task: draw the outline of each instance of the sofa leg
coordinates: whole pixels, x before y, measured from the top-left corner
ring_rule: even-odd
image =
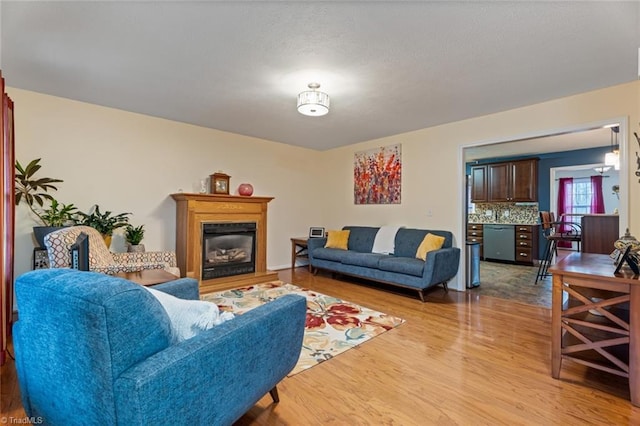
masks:
[[[448,292],[448,283],[446,282],[444,282],[442,283],[444,288],[445,292]]]
[[[278,393],[277,386],[274,386],[269,392],[272,398],[274,403],[278,403],[279,401],[279,397]]]
[[[424,290],[420,290],[419,289],[418,294],[419,295],[421,302],[423,302],[424,304],[425,300]]]

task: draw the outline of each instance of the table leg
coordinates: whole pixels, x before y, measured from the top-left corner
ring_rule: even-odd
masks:
[[[633,284],[630,287],[630,301],[629,305],[630,313],[630,322],[629,326],[630,330],[629,342],[629,379],[630,399],[633,405],[640,406],[640,361],[638,358],[638,351],[640,347],[638,340],[640,337],[640,286]]]
[[[552,300],[552,336],[551,355],[552,377],[558,379],[560,376],[560,372],[562,357],[561,348],[562,338],[562,325],[561,318],[562,314],[563,294],[562,288],[563,280],[563,276],[557,273],[553,275]]]
[[[295,268],[296,254],[296,250],[297,246],[295,242],[292,241],[291,261],[291,268],[293,269]]]

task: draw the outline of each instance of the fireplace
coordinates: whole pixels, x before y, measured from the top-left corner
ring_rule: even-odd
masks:
[[[255,272],[256,234],[256,222],[234,223],[224,223],[202,223],[202,279],[211,279]]]
[[[176,257],[182,276],[198,279],[201,294],[242,287],[277,280],[279,273],[267,270],[267,205],[274,197],[224,195],[218,194],[199,194],[178,193],[170,195],[176,202]],[[207,257],[203,243],[205,239],[204,230],[207,225],[207,233],[211,225],[225,225],[221,228],[239,227],[248,223],[248,232],[255,232],[255,237],[250,237],[253,244],[251,256],[247,255],[242,259],[252,259],[253,267],[247,262],[218,262],[208,265],[207,277],[203,276],[204,270],[203,265],[210,262],[202,260]],[[226,234],[229,229],[213,233],[213,237]],[[240,273],[239,270],[248,270],[253,272]],[[221,248],[226,251],[228,247]]]

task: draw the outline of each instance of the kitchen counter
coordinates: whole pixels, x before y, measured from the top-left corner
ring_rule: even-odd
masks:
[[[474,222],[467,223],[467,243],[478,243],[481,245],[480,250],[480,255],[481,259],[492,259],[530,265],[533,265],[539,256],[538,250],[539,232],[540,224],[528,222],[514,223],[484,222],[486,223]]]
[[[532,226],[539,225],[539,223],[527,223],[523,222],[519,223],[509,222],[479,222],[475,221],[477,222],[469,222],[469,224],[490,225],[514,225],[512,226],[523,225]]]

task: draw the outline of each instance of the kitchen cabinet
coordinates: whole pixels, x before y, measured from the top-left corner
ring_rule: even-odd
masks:
[[[467,226],[467,241],[482,243],[480,255],[483,260],[488,259],[512,261],[518,264],[533,265],[538,256],[539,232],[539,225],[486,224],[469,223]]]
[[[528,159],[471,166],[471,201],[475,203],[482,202],[537,202],[537,158]]]
[[[488,202],[487,170],[487,165],[482,165],[480,166],[475,166],[471,167],[471,201],[475,203],[482,202]]]
[[[539,229],[539,225],[516,225],[515,234],[515,262],[521,264],[534,265],[534,261],[538,256]]]
[[[469,223],[467,226],[467,242],[476,243],[480,244],[479,250],[480,258],[483,259],[483,224]]]
[[[528,159],[501,163],[487,164],[487,175],[488,197],[489,202],[533,202],[537,201],[537,159]]]

